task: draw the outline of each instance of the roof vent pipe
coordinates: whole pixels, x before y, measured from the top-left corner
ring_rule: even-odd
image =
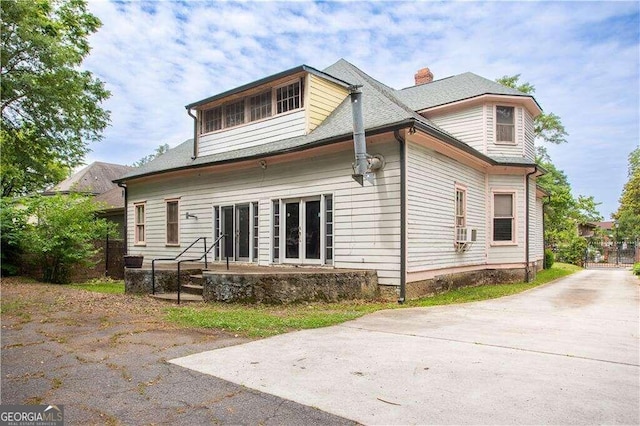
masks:
[[[355,162],[353,165],[354,172],[352,178],[362,186],[365,178],[372,183],[373,180],[373,173],[384,166],[384,159],[381,155],[372,156],[368,155],[366,149],[366,142],[362,109],[362,93],[359,88],[362,86],[350,86],[350,95],[353,119],[353,133],[355,157]]]

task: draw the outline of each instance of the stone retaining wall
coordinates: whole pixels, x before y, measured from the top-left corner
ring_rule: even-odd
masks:
[[[203,296],[205,301],[281,304],[308,301],[318,301],[333,302],[341,300],[360,299],[373,299],[378,297],[377,273],[370,271],[344,271],[334,270],[326,272],[304,273],[236,273],[204,272]]]
[[[150,269],[129,268],[125,268],[125,293],[130,294],[152,294],[152,273]],[[155,270],[155,288],[157,293],[177,292],[177,270]],[[199,274],[203,271],[200,269],[187,269],[181,271],[181,284],[188,284],[191,274]]]
[[[496,284],[523,282],[525,278],[525,271],[523,267],[516,269],[489,269],[458,273],[439,276],[430,279],[413,282],[406,284],[406,299],[412,299],[465,287]],[[531,272],[531,279],[534,279],[536,274],[536,267],[532,267]]]

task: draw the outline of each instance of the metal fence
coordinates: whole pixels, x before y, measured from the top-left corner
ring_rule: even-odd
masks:
[[[606,239],[589,239],[587,249],[585,255],[585,267],[590,268],[605,268],[628,267],[632,266],[636,262],[640,262],[640,241],[635,240],[622,240],[618,241],[604,238]]]

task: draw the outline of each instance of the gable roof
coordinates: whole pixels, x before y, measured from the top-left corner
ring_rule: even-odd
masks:
[[[450,134],[416,112],[414,108],[405,102],[406,94],[393,89],[374,79],[344,59],[340,60],[318,73],[344,83],[345,87],[359,86],[363,94],[362,99],[363,118],[367,136],[409,127],[414,127],[477,157],[490,164],[500,164],[520,166],[534,165],[522,160],[501,162],[486,156]],[[238,161],[254,159],[291,152],[351,139],[353,135],[353,120],[349,96],[320,124],[309,134],[251,147],[193,158],[193,139],[189,139],[150,162],[128,173],[115,182],[123,182],[130,179],[153,175],[167,171],[201,167]],[[302,66],[219,95],[188,105],[187,108],[208,103],[215,99],[253,87],[287,73],[294,73],[311,68]],[[452,93],[448,98],[452,103],[458,95]],[[513,89],[508,89],[508,93],[513,95]]]
[[[513,96],[531,99],[536,103],[536,106],[541,109],[534,97],[514,89],[469,72],[462,74],[434,81],[433,82],[405,88],[401,90],[397,91],[398,97],[409,107],[416,111],[420,111],[431,108],[473,98],[484,95],[502,95]]]
[[[43,192],[43,195],[53,195],[57,193],[67,194],[71,192],[78,192],[96,195],[104,193],[117,186],[112,182],[135,169],[130,166],[100,162],[94,162],[87,166],[53,187]]]

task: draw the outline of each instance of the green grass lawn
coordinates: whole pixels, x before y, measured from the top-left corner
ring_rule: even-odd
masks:
[[[93,292],[113,294],[124,294],[125,288],[124,281],[120,280],[100,279],[95,279],[84,283],[79,283],[71,284],[67,285],[68,287],[91,291]]]
[[[501,297],[518,293],[581,270],[579,267],[556,262],[551,269],[539,272],[534,282],[525,283],[490,285],[464,288],[408,302],[402,305],[392,302],[380,302],[348,301],[336,303],[318,303],[270,306],[258,305],[223,304],[217,303],[194,307],[187,306],[167,308],[167,320],[188,327],[217,328],[250,337],[265,337],[301,329],[317,328],[342,323],[382,309],[399,309],[409,307],[422,307],[470,302]]]

